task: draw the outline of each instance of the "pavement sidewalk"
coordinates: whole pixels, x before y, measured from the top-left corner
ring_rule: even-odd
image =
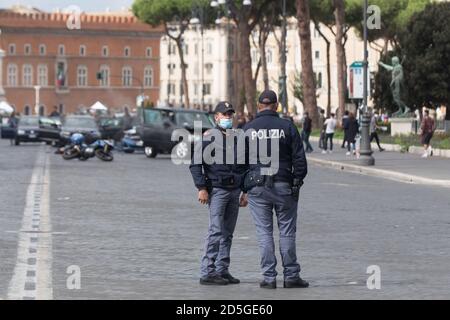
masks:
[[[341,149],[341,143],[335,143],[333,153],[331,154],[321,154],[322,150],[318,148],[318,143],[312,142],[314,152],[307,155],[309,162],[322,166],[330,167],[335,169],[340,170],[374,176],[397,181],[409,183],[437,186],[450,188],[450,159],[436,156],[423,159],[420,155],[405,153],[384,151],[379,153],[378,149],[374,149],[375,166],[369,167],[359,165],[356,156],[352,155],[347,157],[346,153],[347,149]]]

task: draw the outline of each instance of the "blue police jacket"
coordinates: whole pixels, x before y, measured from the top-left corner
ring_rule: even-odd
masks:
[[[237,160],[237,139],[228,140],[228,145],[227,142],[226,136],[221,129],[216,127],[205,132],[202,141],[196,142],[194,154],[189,168],[195,185],[199,190],[212,187],[217,187],[226,189],[230,189],[242,188],[243,180],[245,173],[246,167],[244,163],[239,164]],[[208,146],[209,150],[213,150],[212,155],[220,157],[218,153],[222,153],[221,161],[211,163],[202,157],[201,159],[201,163],[195,163],[195,153],[199,152],[203,153]],[[213,130],[218,130],[214,132],[216,133],[220,132],[223,136],[222,143],[215,141],[214,137],[207,137],[213,134]],[[227,157],[226,153],[232,151],[232,161],[227,161]]]
[[[258,139],[258,144],[267,143],[268,155],[271,155],[271,139],[279,139],[279,167],[278,171],[274,176],[275,181],[282,181],[291,182],[294,178],[303,181],[307,174],[307,163],[303,146],[303,143],[297,128],[292,121],[280,118],[277,112],[269,110],[265,110],[258,113],[253,121],[247,123],[244,127],[244,131],[252,129],[256,131],[246,139],[253,138]],[[259,156],[259,149],[258,147],[256,163],[252,163],[247,157],[248,170],[259,173],[262,167],[268,167],[271,165],[261,163]]]

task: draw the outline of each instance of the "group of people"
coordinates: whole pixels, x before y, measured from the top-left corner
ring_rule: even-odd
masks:
[[[346,110],[343,116],[341,126],[344,132],[344,135],[341,148],[347,148],[346,156],[358,155],[360,134],[358,119],[357,121],[355,114]],[[334,146],[333,140],[337,126],[337,122],[335,114],[332,112],[328,118],[325,117],[325,111],[320,108],[319,115],[319,127],[320,131],[319,146],[323,154],[332,153]],[[309,140],[312,129],[312,120],[310,117],[308,112],[305,112],[303,120],[302,137],[305,144],[305,152],[310,153],[314,151]],[[384,151],[380,144],[380,140],[377,131],[380,127],[376,124],[378,118],[376,112],[372,116],[370,124],[370,142],[375,140],[380,151]]]
[[[208,232],[205,242],[205,251],[201,261],[200,285],[218,285],[239,284],[240,280],[232,276],[229,270],[231,245],[240,207],[248,206],[255,224],[261,258],[260,263],[263,277],[259,287],[266,289],[274,289],[278,286],[276,280],[277,274],[276,267],[277,263],[273,233],[273,216],[275,212],[280,234],[280,250],[284,271],[284,288],[305,288],[310,285],[300,277],[300,265],[297,260],[296,247],[297,213],[300,189],[307,174],[307,163],[300,134],[292,121],[280,118],[277,112],[278,100],[275,92],[266,89],[260,96],[258,102],[258,112],[255,118],[241,126],[245,135],[248,139],[245,149],[245,162],[238,161],[237,139],[225,139],[231,134],[238,132],[233,129],[233,119],[235,111],[229,102],[220,102],[215,109],[214,116],[216,127],[205,132],[202,140],[195,145],[196,151],[214,150],[216,154],[223,151],[225,157],[226,150],[234,150],[233,163],[215,161],[211,163],[202,157],[200,163],[193,158],[190,167],[195,187],[198,189],[198,202],[209,206],[209,223]],[[260,161],[262,145],[270,148],[275,139],[279,149],[270,152],[278,152],[279,166],[278,171],[267,173],[270,164]],[[248,146],[250,142],[259,144],[255,155],[251,153]],[[232,147],[226,143],[230,140],[234,142]],[[216,141],[216,136],[223,137]],[[247,136],[249,130],[253,134]],[[269,131],[271,136],[266,135]]]

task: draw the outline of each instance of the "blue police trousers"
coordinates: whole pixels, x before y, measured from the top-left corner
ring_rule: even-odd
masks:
[[[237,220],[239,208],[239,200],[241,189],[228,190],[220,188],[213,188],[209,196],[209,227],[207,236],[205,240],[205,254],[202,259],[201,264],[201,277],[227,274],[230,263],[230,253],[233,235]]]
[[[271,282],[276,280],[277,273],[276,269],[277,261],[275,253],[275,249],[273,233],[273,210],[275,211],[279,232],[279,247],[284,269],[284,281],[291,281],[299,279],[300,266],[297,261],[296,250],[296,231],[298,202],[292,195],[289,183],[281,182],[275,182],[273,187],[259,186],[252,188],[248,193],[248,200],[250,211],[254,220],[260,250],[262,275],[265,281]]]

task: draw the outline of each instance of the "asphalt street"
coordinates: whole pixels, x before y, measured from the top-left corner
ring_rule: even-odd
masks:
[[[175,166],[167,155],[148,160],[143,154],[115,154],[114,162],[106,163],[97,159],[65,161],[48,146],[36,144],[13,147],[6,141],[0,141],[0,299],[7,299],[20,281],[27,281],[33,273],[22,268],[24,254],[21,248],[37,241],[37,299],[43,291],[54,299],[450,299],[450,200],[448,189],[407,184],[312,166],[301,192],[297,244],[297,250],[302,268],[301,276],[312,284],[309,289],[282,289],[281,258],[278,267],[278,290],[260,290],[259,254],[254,226],[247,208],[241,210],[233,243],[231,273],[242,280],[242,284],[220,287],[202,286],[198,283],[199,265],[208,223],[208,209],[197,202],[195,191],[187,166]],[[39,235],[27,242],[21,242],[30,207],[25,203],[34,203],[33,223],[42,222],[31,234]],[[381,289],[368,290],[366,283],[369,276],[366,272],[370,265],[379,265],[381,272]],[[80,269],[80,289],[70,286],[72,271]],[[33,292],[33,285],[26,282],[25,292]],[[33,198],[33,192],[41,192]]]

